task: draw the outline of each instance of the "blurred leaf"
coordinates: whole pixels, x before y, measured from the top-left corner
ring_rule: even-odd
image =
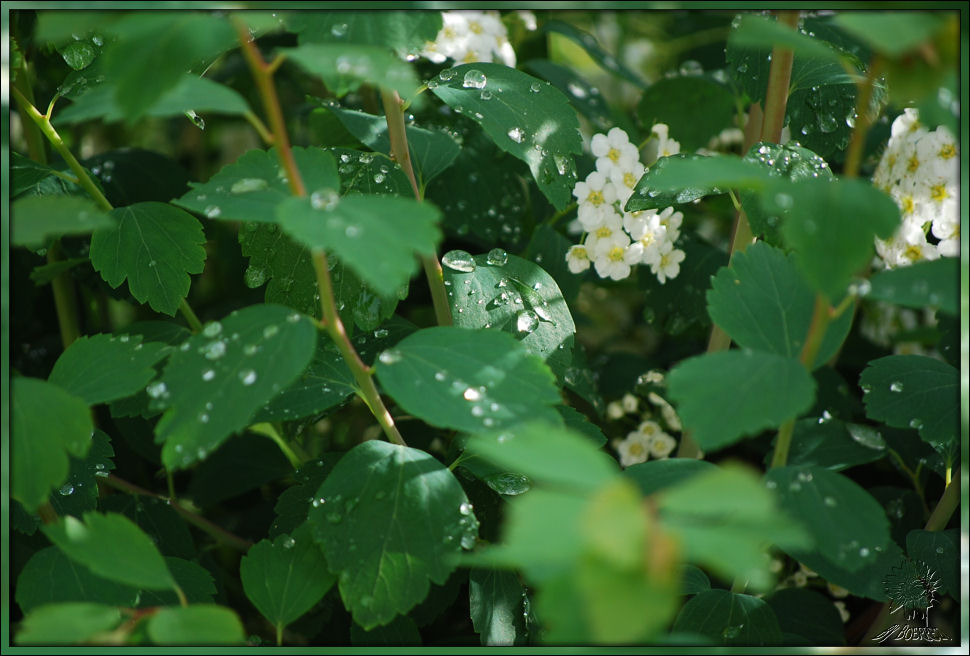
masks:
[[[172,556],[185,560],[195,558],[198,553],[187,523],[166,500],[151,497],[116,494],[102,500],[102,510],[123,514],[137,524],[152,540],[164,556]]]
[[[634,481],[644,496],[648,496],[666,489],[696,476],[713,470],[716,466],[707,461],[703,460],[680,458],[671,458],[660,460],[650,460],[646,462],[633,465],[624,469],[623,474]]]
[[[379,11],[369,12],[321,11],[317,12],[294,12],[287,16],[287,25],[299,35],[300,43],[336,43],[372,45],[407,52],[418,50],[428,41],[434,41],[442,25],[441,13],[432,11]]]
[[[82,458],[88,453],[94,428],[90,410],[83,400],[50,383],[33,378],[15,377],[12,382],[11,423],[11,450],[12,456],[11,479],[11,496],[22,503],[27,510],[33,511],[47,502],[51,490],[63,484],[69,473],[68,454]]]
[[[148,620],[147,632],[153,643],[160,645],[214,645],[243,644],[245,640],[244,628],[237,614],[230,608],[209,604],[196,604],[185,607],[170,607],[162,608]]]
[[[306,462],[294,475],[295,484],[282,492],[277,499],[274,509],[277,516],[270,527],[268,535],[272,538],[291,533],[306,521],[308,511],[317,491],[336,463],[339,456],[331,456]]]
[[[728,188],[735,188],[759,190],[764,188],[771,179],[767,171],[762,167],[733,155],[722,155],[704,156],[692,154],[678,154],[661,158],[641,177],[624,209],[628,212],[650,209],[660,209],[670,205],[689,203],[705,196],[726,193]]]
[[[115,223],[114,217],[104,212],[92,201],[85,197],[66,196],[28,196],[14,201],[12,209],[12,243],[17,246],[25,246],[31,248],[39,248],[45,246],[48,239],[59,237],[63,235],[86,234],[99,229],[110,229]]]
[[[745,436],[755,435],[765,429],[777,427],[808,409],[814,399],[814,381],[801,363],[795,359],[765,352],[730,350],[693,357],[678,364],[669,374],[668,389],[683,423],[703,450],[710,451],[726,447]]]
[[[207,508],[282,477],[292,472],[293,467],[276,443],[264,436],[247,432],[224,443],[206,458],[195,470],[188,488],[188,494],[198,506]]]
[[[924,260],[908,266],[877,272],[869,280],[871,286],[865,296],[866,300],[878,300],[906,307],[919,308],[932,306],[947,314],[957,315],[959,308],[959,258],[940,258],[936,260]]]
[[[118,220],[117,226],[96,231],[92,237],[90,255],[94,268],[112,288],[117,288],[127,279],[132,297],[142,303],[147,303],[156,311],[173,316],[188,293],[190,285],[190,275],[203,272],[206,255],[204,247],[205,238],[201,224],[189,214],[171,205],[155,202],[143,202],[112,210],[111,216]]]
[[[813,590],[805,588],[787,588],[778,590],[769,595],[765,600],[774,612],[781,630],[786,633],[802,636],[809,640],[808,644],[824,646],[845,645],[845,628],[839,613],[831,600]]]
[[[67,602],[86,602],[101,603],[111,606],[129,607],[134,605],[139,595],[138,587],[133,587],[98,576],[85,566],[69,558],[58,547],[50,546],[38,551],[31,556],[17,578],[15,590],[16,601],[23,613],[28,614],[34,610],[47,604]]]
[[[560,398],[553,376],[545,365],[509,335],[494,331],[475,331],[454,327],[436,327],[421,330],[400,341],[396,346],[382,353],[377,364],[377,377],[386,392],[404,409],[433,425],[471,432],[510,426],[526,418],[557,417],[553,410],[541,407],[558,403]]]
[[[120,608],[96,603],[70,602],[43,606],[36,609],[24,618],[15,638],[15,642],[20,645],[72,645],[81,644],[93,639],[100,633],[108,631],[120,623],[122,616]]]
[[[569,204],[576,177],[576,170],[573,155],[581,153],[582,147],[577,118],[566,97],[556,89],[529,75],[499,64],[479,62],[474,64],[464,64],[444,71],[427,83],[430,90],[457,112],[475,120],[497,146],[528,164],[536,183],[551,203],[560,211]]]
[[[419,84],[410,65],[380,47],[367,45],[332,43],[328,44],[304,43],[295,48],[284,48],[279,51],[310,75],[319,76],[330,90],[339,98],[356,89],[363,83],[394,90],[404,99],[413,99]]]
[[[730,45],[739,48],[771,49],[775,47],[782,47],[792,50],[795,55],[809,59],[820,60],[841,66],[840,52],[823,40],[813,38],[797,30],[792,29],[774,20],[755,15],[744,15],[734,28],[730,36]]]
[[[569,23],[559,20],[551,20],[543,23],[541,28],[542,32],[553,32],[564,36],[582,47],[603,69],[628,81],[639,87],[645,85],[640,77],[621,62],[602,48],[592,34],[580,29]]]
[[[479,633],[482,646],[507,647],[523,643],[526,635],[522,611],[523,588],[515,574],[511,572],[482,569],[472,569],[469,574],[469,598],[470,614],[475,631]]]
[[[175,557],[165,556],[166,565],[184,594],[189,603],[212,603],[217,591],[211,572],[194,561]],[[138,608],[144,608],[154,606],[175,606],[181,602],[173,590],[143,590],[138,600]]]
[[[693,151],[707,146],[710,140],[723,130],[734,126],[736,110],[734,95],[727,86],[708,77],[699,75],[661,78],[649,86],[642,95],[637,107],[637,115],[646,130],[658,122],[669,125],[669,134],[679,142],[685,151]]]
[[[71,516],[63,517],[56,523],[43,525],[42,530],[49,539],[73,560],[88,567],[96,574],[112,580],[141,588],[166,589],[173,587],[175,582],[155,544],[138,526],[122,515],[113,513],[103,514],[90,512],[83,515],[83,522]]]
[[[907,11],[903,12],[841,12],[832,18],[833,24],[848,32],[868,45],[874,50],[891,58],[899,57],[927,40],[940,30],[946,20],[943,16],[920,12]]]

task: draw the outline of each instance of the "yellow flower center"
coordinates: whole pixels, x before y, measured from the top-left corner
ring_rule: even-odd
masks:
[[[922,259],[922,247],[919,245],[909,245],[902,255],[911,261],[911,262],[915,262]]]
[[[442,34],[446,39],[450,40],[456,38],[456,32],[451,26],[447,26],[442,29]]]
[[[623,181],[624,185],[631,189],[635,188],[637,183],[637,179],[632,172],[626,172],[623,177]]]
[[[948,159],[952,158],[956,156],[956,150],[955,145],[951,144],[945,144],[940,150],[938,154],[941,159]]]
[[[472,33],[476,34],[480,34],[484,31],[480,24],[476,21],[469,21],[469,29]]]
[[[914,211],[914,202],[912,196],[908,195],[901,198],[901,209],[904,214],[912,214]]]
[[[605,225],[598,228],[594,233],[597,238],[602,239],[612,236],[613,232],[612,228]]]
[[[894,154],[890,154],[888,158],[888,163],[890,170],[894,167],[897,160],[897,156],[894,152]]]
[[[949,194],[946,188],[945,184],[940,184],[931,186],[931,197],[933,201],[940,203],[949,197]]]
[[[635,456],[639,456],[643,455],[645,451],[643,445],[639,442],[635,442],[630,445],[629,450],[630,455]]]
[[[918,157],[914,154],[908,159],[907,168],[908,172],[915,172],[919,167],[920,163]]]
[[[612,147],[607,154],[607,157],[615,163],[619,161],[620,155],[620,151]]]
[[[587,201],[593,205],[598,207],[606,201],[601,191],[595,190],[591,190],[587,197]]]
[[[574,248],[572,253],[574,258],[581,260],[585,260],[589,259],[588,254],[586,249],[582,247]]]
[[[622,262],[624,258],[625,249],[620,247],[615,246],[609,251],[608,256],[611,261],[618,262]]]

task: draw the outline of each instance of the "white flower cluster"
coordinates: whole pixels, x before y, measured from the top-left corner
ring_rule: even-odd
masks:
[[[443,25],[434,42],[427,42],[420,55],[436,63],[443,63],[449,58],[460,64],[465,63],[498,61],[513,68],[516,64],[516,55],[508,39],[508,33],[498,11],[442,11]]]
[[[876,250],[888,268],[908,265],[921,260],[934,260],[941,256],[958,256],[960,236],[959,201],[959,164],[957,143],[951,133],[942,126],[931,132],[919,123],[917,109],[907,109],[893,123],[889,142],[873,177],[873,183],[892,197],[900,207],[902,215],[902,225],[893,237],[886,241],[876,239]],[[927,238],[928,229],[938,243],[931,243]]]
[[[661,211],[654,209],[626,213],[623,208],[646,169],[639,159],[639,151],[622,128],[613,128],[606,134],[596,134],[591,138],[591,150],[596,159],[596,169],[574,187],[573,194],[578,200],[578,220],[585,235],[580,244],[572,246],[565,256],[571,273],[581,273],[593,265],[599,277],[620,280],[629,276],[633,265],[647,264],[661,284],[677,276],[685,254],[674,246],[684,216],[670,207]],[[667,125],[659,124],[652,129],[656,138],[650,142],[657,157],[679,153],[679,144],[667,137]]]
[[[619,401],[612,401],[607,408],[607,417],[613,420],[622,420],[627,415],[635,415],[639,421],[637,429],[629,432],[624,439],[614,439],[612,445],[619,455],[621,466],[626,467],[647,461],[651,457],[658,459],[664,459],[670,456],[677,444],[676,439],[665,430],[676,432],[682,430],[682,425],[673,407],[660,395],[652,391],[647,394],[648,404],[644,410],[640,411],[640,398],[628,393]],[[653,382],[663,382],[663,375],[659,372],[650,372],[654,377]],[[659,411],[659,417],[655,416],[655,411]]]

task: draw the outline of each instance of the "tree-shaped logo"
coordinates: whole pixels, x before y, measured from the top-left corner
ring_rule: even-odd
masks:
[[[894,613],[904,609],[910,612],[905,619],[910,620],[916,619],[921,612],[927,628],[929,624],[929,610],[936,602],[937,591],[940,587],[940,580],[936,573],[925,563],[905,558],[887,574],[883,582],[885,591],[896,606],[889,612]]]

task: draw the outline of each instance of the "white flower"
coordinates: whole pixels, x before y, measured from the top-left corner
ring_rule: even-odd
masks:
[[[635,413],[638,408],[639,400],[634,395],[627,393],[621,398],[621,404],[623,408],[626,413]]]
[[[596,169],[608,175],[615,169],[624,169],[638,161],[639,154],[635,145],[630,143],[627,133],[620,128],[614,127],[606,134],[597,134],[592,137],[590,145],[591,151],[596,158]]]
[[[597,241],[593,251],[594,266],[598,275],[603,278],[610,278],[614,280],[620,280],[629,276],[631,272],[631,266],[639,261],[642,254],[642,247],[637,243],[631,244],[628,237],[624,233],[620,232],[606,238]]]
[[[647,169],[638,161],[627,162],[622,161],[621,166],[617,166],[612,169],[609,174],[610,180],[616,191],[617,197],[621,204],[625,204],[632,195],[635,188],[639,180]]]
[[[666,228],[667,239],[672,242],[676,241],[680,234],[680,229],[683,219],[683,215],[680,211],[675,212],[673,207],[668,207],[657,215],[657,221]]]
[[[590,268],[590,260],[588,252],[585,246],[579,245],[572,245],[566,254],[567,265],[571,273],[578,274]]]
[[[650,439],[639,431],[631,431],[624,440],[615,443],[615,447],[620,456],[620,463],[623,468],[628,467],[632,465],[642,463],[647,461],[649,457]]]
[[[643,236],[638,240],[643,249],[641,260],[642,263],[652,266],[657,265],[660,261],[662,254],[661,249],[669,245],[673,247],[667,236],[666,227],[660,224],[658,216],[654,213],[648,217],[647,224],[647,229],[643,232]]]
[[[668,457],[673,451],[676,446],[676,440],[665,432],[661,432],[651,437],[648,448],[651,456],[657,459],[663,459]]]
[[[622,230],[622,221],[620,217],[611,207],[607,207],[599,215],[599,220],[595,225],[596,227],[590,229],[584,244],[590,253],[595,257],[595,250],[599,242],[618,236],[625,236]],[[591,218],[589,225],[594,225]]]
[[[685,258],[685,253],[678,249],[673,249],[673,244],[668,241],[662,244],[659,249],[660,257],[658,261],[651,266],[652,272],[657,276],[658,280],[661,284],[665,284],[666,280],[675,278],[679,274],[680,264]]]
[[[577,199],[580,206],[587,204],[597,207],[603,205],[611,205],[616,199],[616,193],[613,186],[602,172],[596,171],[592,171],[587,177],[585,181],[577,182],[573,190],[573,194]]]
[[[830,594],[837,599],[841,599],[847,597],[849,594],[849,590],[833,583],[827,582],[827,587]]]
[[[650,228],[650,218],[656,215],[656,210],[646,210],[644,211],[637,211],[624,213],[623,220],[623,228],[630,236],[633,241],[637,241],[641,240]]]
[[[612,224],[616,220],[622,221],[619,216],[611,205],[604,204],[597,206],[589,204],[583,204],[578,207],[577,219],[582,226],[584,232],[593,232],[598,228],[607,223]]]
[[[619,419],[623,417],[625,413],[621,403],[617,401],[613,401],[608,404],[606,412],[608,418],[615,420]]]
[[[847,623],[851,616],[851,615],[847,609],[844,601],[837,601],[833,603],[838,611],[840,616],[843,623]]]
[[[680,143],[670,138],[669,137],[669,126],[662,123],[657,123],[650,129],[655,138],[650,140],[645,147],[646,159],[647,165],[652,165],[657,159],[680,153]]]
[[[444,63],[448,57],[459,63],[490,62],[497,58],[508,66],[514,67],[516,63],[515,53],[508,41],[507,31],[497,11],[447,11],[442,13],[443,24],[434,42],[427,43],[420,55],[436,63]]]

